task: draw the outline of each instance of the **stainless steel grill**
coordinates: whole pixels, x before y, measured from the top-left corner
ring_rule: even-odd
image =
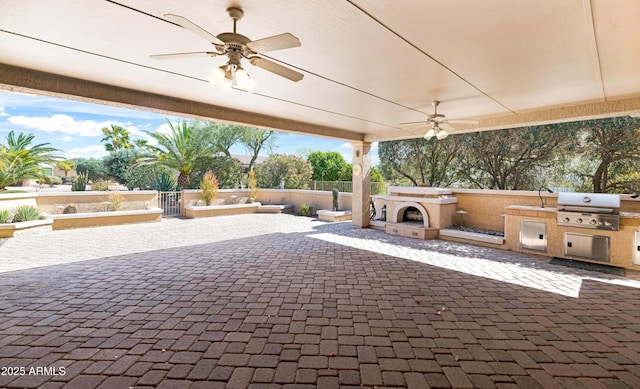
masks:
[[[620,196],[613,194],[571,193],[559,193],[557,201],[558,205],[557,220],[558,225],[601,230],[607,230],[618,231],[620,227],[619,219],[620,203]]]

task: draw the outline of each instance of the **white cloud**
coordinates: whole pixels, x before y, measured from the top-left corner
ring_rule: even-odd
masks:
[[[38,117],[18,116],[12,116],[7,120],[15,125],[19,125],[31,129],[39,130],[52,133],[57,132],[74,135],[85,136],[102,136],[102,128],[114,125],[120,126],[124,128],[135,138],[140,137],[145,138],[149,137],[143,131],[130,122],[124,123],[111,121],[77,120],[69,115],[61,114],[55,114],[49,117],[43,116]],[[68,142],[74,139],[69,136],[57,139]]]
[[[4,117],[9,116],[9,114],[5,112],[5,108],[0,106],[0,117]]]
[[[69,136],[64,136],[59,138],[55,138],[52,140],[57,140],[65,142],[71,142],[76,138]]]
[[[93,120],[76,120],[72,117],[64,114],[55,114],[49,117],[41,116],[42,117],[14,116],[10,117],[8,121],[16,125],[23,126],[27,128],[39,130],[47,132],[58,132],[75,135],[86,136],[97,136],[101,135],[101,128],[110,126],[114,122],[108,121],[97,122]]]
[[[91,145],[93,146],[81,147],[74,147],[69,151],[65,153],[66,158],[70,159],[75,158],[99,158],[108,154],[103,145]]]

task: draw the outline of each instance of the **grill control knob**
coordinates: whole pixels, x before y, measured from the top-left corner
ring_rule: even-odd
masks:
[[[597,223],[598,222],[594,219],[591,219],[589,222],[590,225],[596,225]]]
[[[603,224],[606,226],[611,226],[612,224],[611,222],[607,220],[608,221],[604,221]]]
[[[570,222],[570,218],[569,217],[565,217],[561,220],[565,223],[566,223]]]
[[[577,222],[575,223],[582,224],[583,220],[582,218],[577,218],[576,221]]]

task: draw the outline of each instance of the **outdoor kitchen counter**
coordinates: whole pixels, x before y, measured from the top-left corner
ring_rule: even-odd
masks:
[[[620,231],[595,230],[558,225],[556,219],[558,208],[542,208],[538,206],[531,206],[513,205],[505,208],[505,249],[515,251],[539,254],[544,256],[566,258],[597,263],[601,262],[564,255],[564,237],[566,232],[571,233],[589,235],[596,235],[609,237],[610,243],[610,260],[607,264],[631,269],[640,270],[640,264],[634,265],[633,260],[635,247],[635,233],[640,230],[640,213],[620,212]],[[520,238],[522,221],[544,223],[545,227],[546,249],[542,251],[532,250],[522,248]]]

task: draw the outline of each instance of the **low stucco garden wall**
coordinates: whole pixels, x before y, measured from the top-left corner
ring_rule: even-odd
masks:
[[[97,212],[105,212],[107,207],[105,203],[109,201],[112,191],[77,191],[75,192],[42,192],[37,194],[36,201],[39,210],[44,213],[51,214],[61,214],[63,208],[69,205],[73,205],[77,208],[78,213]],[[119,211],[138,210],[142,210],[148,208],[158,208],[158,192],[151,190],[146,191],[121,191],[122,201]]]
[[[303,203],[313,207],[314,211],[321,210],[331,210],[333,207],[333,197],[331,191],[291,190],[287,189],[283,190],[275,189],[259,189],[256,201],[264,205],[288,204],[292,204],[297,214],[299,207]],[[247,203],[249,196],[249,190],[229,190],[223,189],[218,191],[216,198],[212,201],[211,205],[222,205],[243,204]],[[185,207],[198,205],[198,201],[202,201],[200,190],[186,190],[182,192],[182,215],[186,212]],[[340,210],[351,210],[352,194],[341,192],[338,197]]]

